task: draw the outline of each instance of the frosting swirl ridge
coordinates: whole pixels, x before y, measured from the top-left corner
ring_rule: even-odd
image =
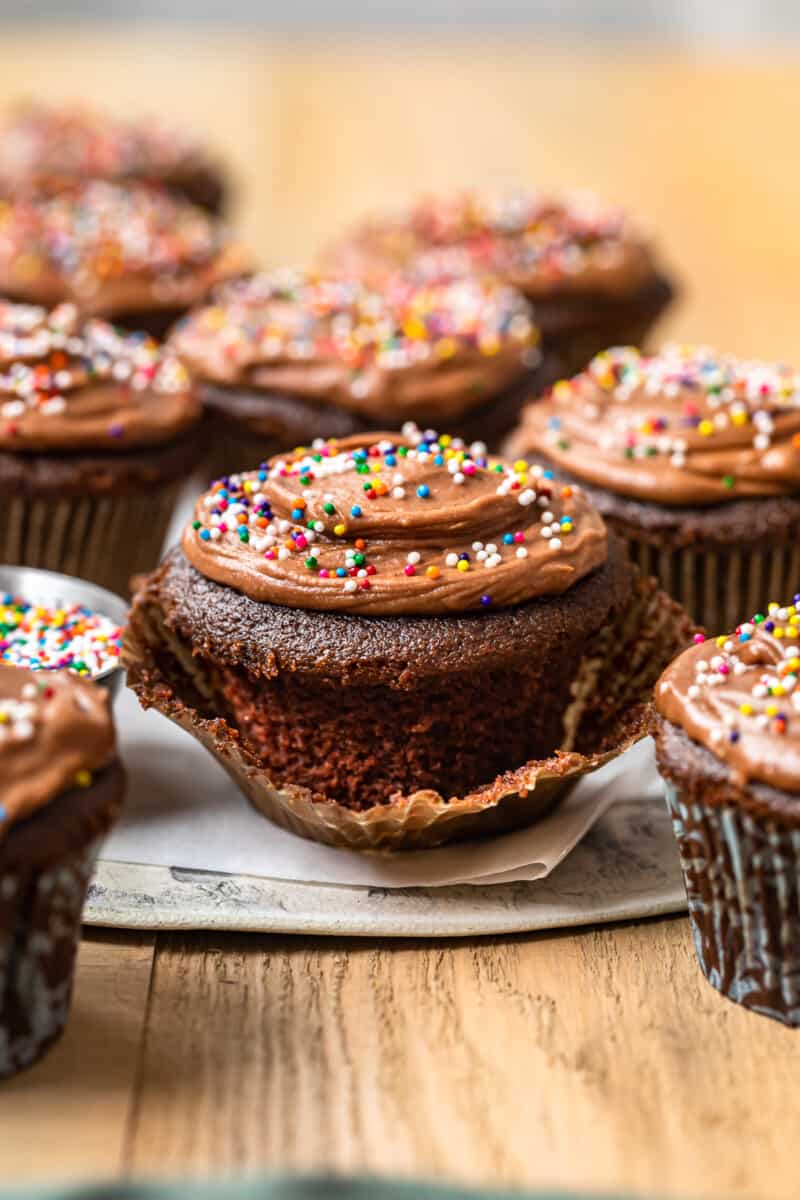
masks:
[[[684,652],[665,672],[656,687],[656,705],[662,716],[685,731],[694,740],[705,746],[728,765],[736,782],[758,781],[800,795],[800,594],[791,605],[770,604],[765,613],[757,614],[731,634],[696,644]]]
[[[50,311],[38,307],[0,302],[0,450],[17,451],[99,449],[118,451],[169,440],[197,422],[201,408],[192,391],[188,374],[178,359],[146,335],[126,334],[99,320],[81,321],[76,307],[65,303]]]
[[[511,444],[522,453],[539,453],[581,480],[625,496],[671,505],[715,504],[743,497],[790,496],[800,492],[800,374],[785,366],[721,356],[706,348],[671,346],[650,357],[631,347],[613,348],[595,357],[582,375],[556,384],[547,398],[525,409],[522,423]]]
[[[646,239],[628,215],[587,193],[567,193],[558,197],[535,191],[521,190],[503,193],[464,191],[422,198],[406,212],[367,220],[327,256],[334,265],[380,282],[393,270],[409,271],[426,279],[478,272],[501,277],[535,300],[559,294],[586,294],[624,297],[634,293],[654,276],[654,265]]]
[[[109,695],[104,689],[67,671],[36,673],[17,667],[0,664],[0,840],[12,824],[28,816],[70,788],[90,785],[91,773],[108,765],[115,754],[115,736],[110,712]]]
[[[513,289],[489,280],[465,279],[419,284],[398,276],[380,293],[351,277],[287,270],[234,281],[218,289],[213,304],[188,315],[178,324],[172,343],[198,378],[226,386],[243,385],[255,390],[310,399],[397,424],[406,419],[455,418],[515,383],[539,360],[538,335],[527,300]]]
[[[576,488],[557,485],[545,468],[487,458],[484,446],[406,427],[401,437],[380,433],[319,444],[264,463],[261,469],[222,479],[197,501],[195,519],[184,531],[183,548],[188,559],[204,575],[258,600],[294,607],[376,615],[440,614],[520,604],[537,597],[561,593],[607,560],[607,536],[602,520]]]

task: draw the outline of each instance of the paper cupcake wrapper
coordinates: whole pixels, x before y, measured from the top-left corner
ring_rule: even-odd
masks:
[[[754,1011],[794,1026],[800,1025],[800,832],[783,828],[768,819],[755,817],[735,806],[716,806],[684,801],[672,783],[666,783],[667,803],[679,849],[696,951],[702,971],[710,983],[726,997]]]
[[[0,559],[4,564],[43,568],[86,579],[118,594],[128,595],[130,576],[152,569],[158,563],[171,515],[180,491],[180,483],[156,487],[150,492],[104,496],[85,496],[56,498],[0,497]]]
[[[136,628],[127,628],[122,656],[129,669],[129,682],[144,701],[155,683],[161,684],[157,708],[196,737],[221,763],[254,807],[276,824],[320,843],[360,850],[393,850],[431,847],[466,838],[491,835],[530,825],[551,808],[567,786],[620,754],[652,730],[651,692],[657,676],[690,640],[693,627],[683,611],[658,590],[653,580],[637,579],[633,600],[617,622],[594,639],[591,655],[585,658],[572,687],[572,701],[565,714],[563,747],[545,760],[531,761],[462,796],[445,797],[433,790],[420,790],[407,795],[387,795],[385,803],[357,812],[290,782],[271,780],[223,719],[207,719],[173,694],[150,649],[168,644],[187,672],[198,668],[186,646],[179,644],[164,623],[151,624],[143,609],[137,613]]]
[[[663,588],[674,598],[712,635],[729,631],[762,607],[766,598],[778,602],[797,591],[800,586],[800,544],[768,546],[762,549],[707,551],[686,548],[670,551],[627,537],[631,556],[643,574],[655,576]]]
[[[80,932],[82,910],[97,849],[94,844],[54,867],[29,871],[22,865],[16,870],[0,869],[0,1080],[33,1064],[60,1035],[67,1021],[71,1000],[75,961]]]

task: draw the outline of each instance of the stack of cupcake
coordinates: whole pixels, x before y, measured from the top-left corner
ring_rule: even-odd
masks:
[[[796,869],[798,602],[738,625],[766,593],[791,596],[800,589],[800,377],[788,369],[681,347],[650,356],[637,349],[674,294],[643,230],[625,214],[582,196],[456,194],[422,201],[401,215],[372,218],[343,237],[313,269],[261,273],[217,218],[228,187],[211,156],[192,141],[158,127],[80,113],[26,110],[0,137],[0,551],[7,561],[63,569],[126,592],[130,575],[156,568],[139,582],[121,654],[136,694],[200,738],[264,815],[298,833],[332,845],[401,851],[528,825],[555,803],[566,785],[657,728],[652,692],[661,671],[659,743],[704,969],[729,995],[787,1020],[800,1021],[795,985],[800,931]],[[104,823],[87,803],[74,827],[69,782],[99,770],[98,814],[118,798],[112,743],[87,732],[75,736],[82,759],[28,792],[0,784],[0,885],[5,848],[32,845],[55,824],[73,832],[44,842],[77,854]],[[43,780],[38,751],[71,726],[22,673],[0,677],[0,748]],[[156,565],[178,490],[201,461],[216,479],[200,493],[179,545]],[[13,1002],[0,1011],[0,1043],[14,1044],[4,1068],[33,1057],[57,1021],[26,1045]],[[759,952],[748,933],[754,876],[770,890]],[[72,681],[58,684],[87,717],[97,701]],[[707,643],[694,620],[733,634]],[[44,736],[26,750],[36,723]]]

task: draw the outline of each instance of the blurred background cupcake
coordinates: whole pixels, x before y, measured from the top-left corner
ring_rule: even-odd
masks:
[[[127,185],[91,180],[66,187],[51,196],[16,196],[0,201],[0,295],[19,302],[52,305],[67,301],[75,303],[84,315],[99,316],[118,325],[160,336],[190,307],[203,301],[215,284],[242,271],[250,260],[213,216],[161,188],[137,183]]]
[[[511,428],[536,381],[540,362],[539,337],[528,302],[513,288],[490,279],[466,278],[427,284],[396,276],[377,291],[350,277],[287,270],[229,283],[216,292],[214,303],[190,314],[175,330],[170,343],[194,375],[200,397],[213,420],[213,473],[253,466],[273,453],[307,443],[316,437],[339,437],[366,430],[398,428],[409,419],[423,426],[445,424],[459,435],[494,445]]]
[[[223,167],[199,139],[186,130],[155,117],[121,118],[86,107],[48,105],[29,103],[17,106],[0,128],[0,194],[17,195],[21,193],[54,195],[69,186],[94,178],[115,183],[145,182],[162,185],[194,205],[219,215],[224,208],[228,189]]]
[[[0,303],[0,562],[49,568],[85,578],[124,594],[130,575],[156,563],[180,485],[200,460],[203,451],[199,403],[191,390],[188,375],[177,359],[145,335],[124,335],[101,321],[82,321],[72,304],[52,309]]]
[[[729,634],[698,644],[683,653],[661,678],[655,693],[660,719],[657,735],[657,753],[681,858],[697,954],[706,979],[723,994],[746,1007],[794,1026],[800,1025],[800,594],[789,605],[771,604]]]
[[[609,207],[590,194],[549,195],[531,191],[499,193],[464,191],[424,198],[403,214],[371,217],[326,253],[326,262],[379,283],[392,271],[401,270],[423,279],[458,276],[471,273],[488,274],[518,288],[534,304],[534,318],[542,333],[544,377],[548,383],[581,369],[598,350],[617,342],[640,343],[673,296],[673,286],[657,263],[644,233],[624,211]]]
[[[38,673],[0,663],[0,1079],[31,1065],[62,1032],[68,1016],[82,909],[98,841],[117,815],[124,791],[124,775],[117,758],[108,691],[67,671]]]
[[[582,375],[558,383],[544,400],[526,408],[521,424],[508,443],[510,453],[543,455],[562,479],[579,481],[611,526],[623,535],[643,572],[656,574],[664,587],[713,633],[733,627],[743,611],[755,611],[760,596],[792,593],[800,580],[800,376],[788,367],[721,356],[706,348],[670,347],[649,358],[633,348],[612,349],[597,356]]]

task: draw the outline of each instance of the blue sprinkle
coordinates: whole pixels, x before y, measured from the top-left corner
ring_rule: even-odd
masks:
[[[291,515],[293,520],[298,521],[302,520],[304,516],[304,509],[293,509]]]
[[[439,466],[443,466],[445,461],[443,456],[439,454],[435,456],[434,461],[434,465]]]
[[[347,573],[346,568],[340,567],[336,569],[336,573],[337,577],[341,578],[346,577]]]
[[[549,418],[548,423],[549,428],[556,430],[560,429],[562,424],[561,419],[554,416]]]
[[[210,531],[206,529],[200,530],[200,538],[205,541],[209,541],[211,537]]]
[[[7,819],[7,811],[5,807],[0,803],[0,825]]]
[[[350,511],[350,515],[355,518],[362,516],[362,508],[358,505],[353,505]]]
[[[384,461],[386,466],[392,467],[396,466],[397,462],[396,457],[392,454],[386,454]]]
[[[488,606],[492,603],[491,596],[486,594],[480,596],[480,602],[482,606]]]
[[[514,543],[514,538],[512,533],[507,533],[503,535],[502,541],[506,545],[510,545]]]
[[[421,498],[426,498],[430,496],[430,490],[427,484],[422,484],[417,487],[417,495]]]

